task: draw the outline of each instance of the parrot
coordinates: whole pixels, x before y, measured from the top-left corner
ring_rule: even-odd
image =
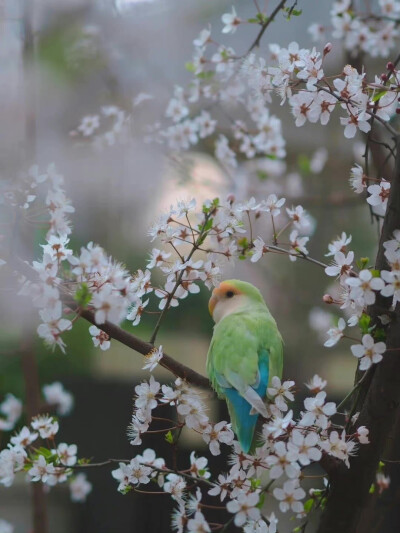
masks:
[[[206,369],[213,388],[219,397],[226,400],[233,429],[244,453],[248,453],[255,447],[253,442],[255,429],[259,416],[268,417],[268,412],[264,402],[267,392],[267,388],[274,376],[282,377],[283,357],[283,340],[276,324],[259,290],[248,282],[233,279],[221,282],[213,291],[209,303],[209,311],[215,323],[214,329],[207,356]]]

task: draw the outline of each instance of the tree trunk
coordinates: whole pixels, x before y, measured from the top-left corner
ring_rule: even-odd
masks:
[[[357,456],[351,459],[349,469],[343,464],[336,465],[329,474],[330,482],[330,490],[326,507],[321,518],[318,533],[354,533],[369,494],[370,487],[373,482],[378,465],[386,446],[387,440],[396,420],[400,403],[400,306],[398,304],[386,331],[386,343],[387,349],[382,362],[370,369],[371,379],[366,381],[361,387],[360,394],[356,402],[355,411],[360,413],[355,426],[366,426],[369,430],[370,444],[360,446]],[[396,162],[386,214],[382,230],[376,262],[377,270],[389,269],[384,253],[383,243],[392,238],[394,230],[400,229],[400,142],[397,138],[397,151]],[[389,310],[391,299],[377,295],[376,303],[369,309],[373,321],[378,316]]]

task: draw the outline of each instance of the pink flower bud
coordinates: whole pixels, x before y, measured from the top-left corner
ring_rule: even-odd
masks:
[[[331,304],[335,302],[334,301],[331,295],[327,294],[326,293],[323,297],[323,302],[327,304]]]
[[[323,55],[325,56],[331,51],[333,46],[332,43],[328,42],[324,47],[323,51]]]

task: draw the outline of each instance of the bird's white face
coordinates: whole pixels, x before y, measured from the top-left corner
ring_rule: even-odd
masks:
[[[221,319],[242,307],[249,297],[232,285],[226,282],[222,282],[218,287],[214,289],[209,302],[209,310],[215,322],[218,323]]]

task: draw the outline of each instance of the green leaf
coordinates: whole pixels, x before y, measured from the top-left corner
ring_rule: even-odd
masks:
[[[268,16],[262,13],[257,13],[256,17],[259,23],[264,24],[267,22],[268,22],[269,18]]]
[[[210,79],[214,77],[215,76],[215,72],[213,71],[204,71],[206,72],[201,72],[196,75],[198,79]]]
[[[386,334],[384,329],[382,328],[375,328],[373,334],[374,340],[379,342],[380,341],[385,341],[386,339]]]
[[[266,172],[262,170],[257,170],[256,174],[258,178],[262,181],[266,180],[269,176],[268,176],[267,172]]]
[[[185,69],[190,72],[194,73],[196,69],[195,65],[191,62],[186,62],[185,65]]]
[[[256,506],[257,507],[260,509],[263,507],[265,499],[265,493],[260,493],[259,496],[259,501]],[[255,487],[258,488],[258,487],[259,486]],[[256,481],[255,479],[254,481]],[[257,481],[259,481],[258,479]]]
[[[173,436],[172,432],[171,430],[166,433],[165,438],[166,442],[170,443],[168,444],[173,444],[174,439]]]
[[[77,290],[74,296],[74,300],[78,303],[80,307],[85,308],[91,300],[92,299],[92,295],[89,290],[88,286],[84,281]]]
[[[213,219],[212,217],[208,219],[206,223],[203,227],[203,231],[206,232],[210,230],[212,228],[213,224]]]
[[[219,198],[217,197],[213,199],[210,206],[207,206],[203,204],[202,208],[202,212],[205,214],[207,214],[211,212],[215,209],[219,207]],[[199,228],[200,230],[200,225]]]
[[[362,270],[367,268],[369,262],[369,258],[365,257],[359,259],[356,263],[359,269]]]
[[[372,99],[372,102],[378,102],[386,93],[387,95],[387,90],[383,90],[376,94],[375,95]]]
[[[292,16],[299,16],[302,14],[302,10],[297,10],[293,8],[289,7],[287,7],[283,9],[288,14],[286,18],[288,20],[290,20]]]
[[[369,494],[374,494],[376,489],[375,484],[373,483],[370,488],[369,490]]]
[[[259,21],[257,18],[256,18],[251,18],[247,20],[247,22],[252,23],[257,23],[258,25]]]
[[[120,491],[123,495],[125,495],[131,491],[133,487],[130,485],[128,485],[128,486]]]
[[[304,504],[304,511],[307,513],[309,513],[311,510],[315,502],[316,501],[312,498],[309,498]]]
[[[239,247],[244,249],[248,248],[249,245],[247,237],[243,237],[237,240]]]
[[[363,313],[360,318],[359,321],[359,326],[363,334],[367,334],[369,332],[369,328],[371,320],[371,317],[368,315],[364,313]]]
[[[320,505],[320,509],[323,510],[324,510],[327,502],[327,498],[325,497],[321,499]]]
[[[370,271],[373,277],[375,277],[379,278],[380,276],[380,271],[375,269],[371,269]]]
[[[38,455],[41,455],[45,457],[46,459],[46,460],[51,458],[53,455],[52,451],[46,448],[42,447],[40,447],[37,451]]]
[[[307,155],[303,154],[298,155],[297,163],[300,171],[304,174],[309,174],[311,171],[311,166],[310,159]]]

